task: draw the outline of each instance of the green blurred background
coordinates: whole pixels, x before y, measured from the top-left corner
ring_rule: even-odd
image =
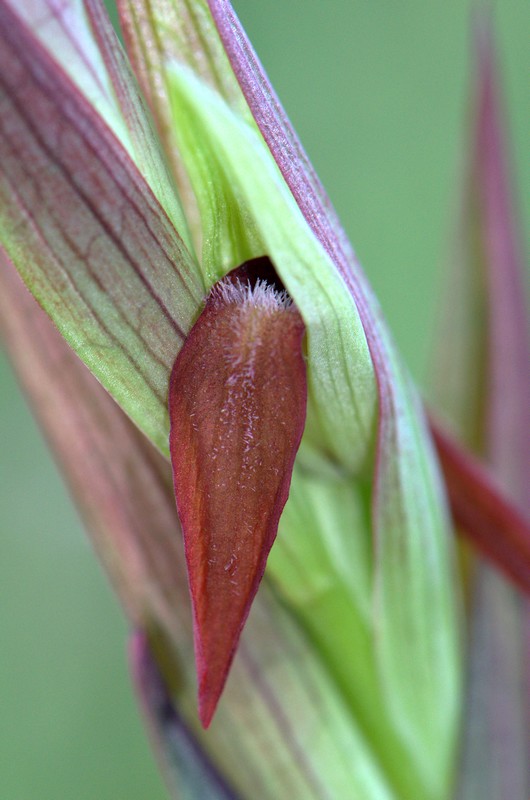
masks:
[[[420,382],[426,373],[428,350],[452,224],[468,116],[471,5],[461,0],[240,0],[234,4],[338,211],[377,294],[407,362]],[[85,538],[80,523],[4,357],[0,356],[0,799],[9,800],[160,800],[166,796],[146,744],[130,686],[125,657],[127,626]],[[495,12],[521,219],[530,220],[530,53],[528,0],[501,0]],[[529,253],[530,224],[523,227],[525,252]]]

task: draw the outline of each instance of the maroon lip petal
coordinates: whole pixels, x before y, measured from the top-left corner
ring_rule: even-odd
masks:
[[[306,406],[306,372],[301,346],[305,327],[299,314],[286,297],[260,280],[252,287],[229,279],[216,286],[178,356],[172,372],[169,394],[170,448],[177,505],[183,529],[194,618],[195,651],[199,684],[200,717],[205,727],[209,725],[221,693],[248,613],[264,572],[267,557],[277,533],[279,519],[288,495],[294,460],[304,427]]]

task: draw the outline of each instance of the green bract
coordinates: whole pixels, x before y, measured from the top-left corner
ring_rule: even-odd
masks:
[[[173,573],[180,589],[151,597],[152,586],[165,587],[167,559],[162,535],[140,548],[140,586],[130,579],[126,550],[100,547],[134,623],[146,626],[164,651],[166,672],[178,672],[177,702],[185,721],[217,768],[225,772],[239,797],[263,799],[444,800],[452,780],[460,698],[458,598],[446,506],[417,395],[369,296],[361,314],[357,297],[307,223],[244,101],[205,2],[184,0],[120,3],[125,33],[139,79],[154,111],[162,148],[126,60],[99,0],[66,3],[62,26],[35,27],[41,11],[52,9],[52,0],[42,0],[22,22],[17,2],[0,4],[0,66],[6,77],[2,121],[11,134],[0,143],[0,231],[7,254],[66,340],[137,427],[167,457],[167,390],[171,366],[213,283],[243,261],[267,254],[305,321],[309,396],[307,423],[277,541],[234,670],[210,733],[198,729],[192,694],[191,626],[174,607],[186,591],[182,562]],[[144,449],[131,444],[129,427],[114,447],[137,462],[158,488],[164,509],[168,501],[165,468],[152,475]],[[124,482],[115,498],[117,504],[130,500],[135,487]],[[99,535],[112,542],[113,519],[104,518]],[[151,523],[136,504],[133,513],[146,531]],[[93,389],[83,388],[76,401],[88,403]],[[142,535],[131,522],[131,542]]]

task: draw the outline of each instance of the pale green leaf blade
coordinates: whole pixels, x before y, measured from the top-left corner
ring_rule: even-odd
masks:
[[[174,358],[201,305],[203,290],[194,260],[132,161],[109,129],[19,18],[5,6],[0,6],[0,85],[2,96],[0,112],[0,238],[27,285],[71,345],[129,415],[163,452],[167,452],[167,385]]]
[[[73,81],[94,109],[105,121],[134,161],[181,236],[189,244],[186,222],[158,140],[132,71],[110,22],[102,0],[9,0],[9,5],[21,18],[47,51]]]
[[[193,190],[174,137],[172,116],[169,99],[170,90],[167,71],[170,63],[175,60],[187,65],[225,98],[232,108],[251,121],[251,116],[218,35],[205,0],[157,0],[148,3],[143,0],[118,0],[119,17],[128,53],[143,92],[152,110],[160,136],[171,163],[185,209],[198,249],[203,238],[200,218]]]

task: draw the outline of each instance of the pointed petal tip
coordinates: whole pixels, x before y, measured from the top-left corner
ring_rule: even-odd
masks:
[[[179,354],[172,373],[169,392],[170,444],[176,499],[183,530],[194,619],[194,633],[201,721],[206,728],[214,713],[277,532],[279,520],[288,495],[294,461],[304,428],[307,393],[305,365],[302,349],[304,326],[300,315],[283,294],[258,280],[254,285],[237,283],[214,290]]]
[[[213,616],[219,624],[212,624],[211,615],[200,623],[196,619],[194,629],[195,656],[198,684],[198,713],[203,728],[207,729],[210,725],[225,687],[228,677],[239,643],[240,637],[254,597],[255,591],[246,600],[244,609],[237,614],[236,627],[232,626],[228,630],[219,623],[226,615]],[[199,606],[194,604],[195,613]]]
[[[223,692],[239,641],[239,633],[232,641],[230,648],[226,647],[226,642],[216,642],[222,647],[220,658],[219,651],[216,659],[209,654],[199,655],[196,647],[196,661],[198,681],[198,710],[199,718],[204,729],[208,729],[216,712],[221,696]]]
[[[198,708],[199,718],[203,729],[207,730],[210,726],[217,708],[224,683],[218,690],[214,691],[209,687],[208,688],[201,686],[198,692]]]

